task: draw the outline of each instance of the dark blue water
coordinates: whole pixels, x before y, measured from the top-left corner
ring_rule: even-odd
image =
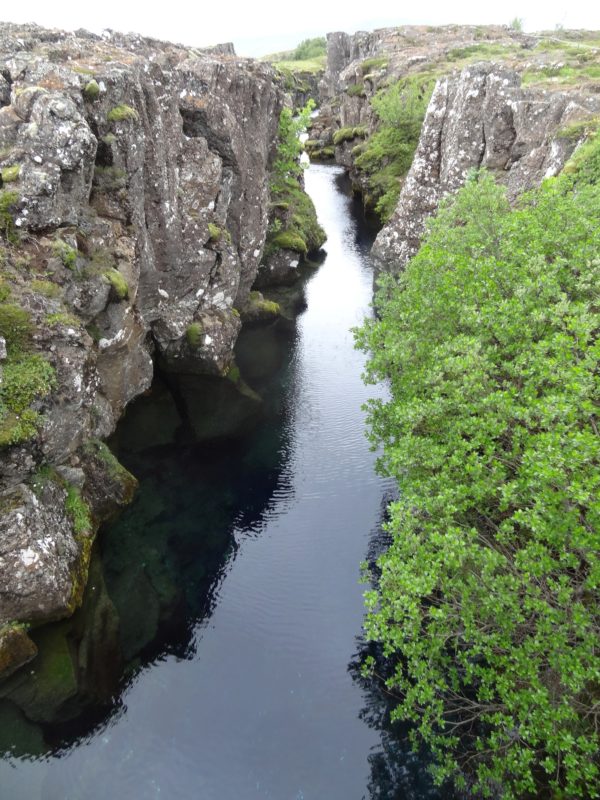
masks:
[[[94,664],[79,674],[79,692],[51,713],[36,708],[36,725],[26,722],[12,703],[0,704],[0,741],[8,751],[0,762],[0,797],[15,800],[146,800],[150,798],[220,800],[271,798],[275,800],[348,800],[434,797],[422,763],[408,754],[404,739],[389,735],[386,706],[376,689],[360,682],[355,667],[364,610],[359,571],[379,524],[386,487],[374,471],[374,458],[364,434],[363,402],[375,392],[361,383],[364,356],[354,350],[350,329],[369,313],[373,277],[368,257],[371,235],[359,224],[337,167],[311,166],[305,181],[328,235],[326,262],[305,280],[307,309],[295,320],[243,332],[236,350],[242,376],[264,400],[258,425],[243,436],[206,445],[192,445],[166,388],[157,382],[152,395],[131,406],[112,444],[123,462],[139,477],[142,486],[134,504],[100,535],[85,614],[51,636],[79,654],[80,663]],[[84,637],[92,618],[96,635],[91,645]]]

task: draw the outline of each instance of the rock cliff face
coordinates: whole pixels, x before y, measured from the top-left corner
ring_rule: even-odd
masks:
[[[462,186],[470,170],[484,168],[493,172],[499,182],[507,186],[509,197],[513,200],[524,191],[540,184],[543,179],[559,173],[578,144],[577,135],[564,135],[574,123],[596,116],[600,111],[600,96],[581,92],[554,92],[522,88],[518,73],[496,64],[482,63],[466,69],[459,75],[438,81],[429,105],[417,151],[392,218],[379,234],[373,248],[373,255],[390,270],[402,269],[418,248],[428,217],[436,211],[441,199]]]
[[[320,158],[332,157],[345,167],[367,207],[372,207],[386,193],[397,193],[409,168],[385,141],[371,148],[372,134],[385,128],[391,136],[395,122],[378,120],[372,101],[377,94],[398,83],[428,98],[435,81],[439,82],[430,106],[414,168],[404,190],[401,207],[390,226],[379,238],[375,251],[379,257],[405,260],[402,247],[394,249],[394,242],[407,241],[407,252],[413,252],[421,233],[424,218],[435,209],[440,195],[458,188],[469,168],[483,166],[494,170],[513,195],[561,167],[576,143],[557,134],[572,121],[597,113],[599,48],[597,33],[581,31],[564,31],[559,34],[524,34],[504,26],[447,26],[436,28],[414,26],[353,34],[329,33],[327,69],[320,88],[323,100],[322,111],[311,132],[310,151]],[[395,203],[393,195],[380,210],[388,216]],[[520,89],[522,79],[528,88]]]
[[[331,147],[336,130],[363,125],[371,132],[376,128],[377,120],[370,101],[377,91],[406,76],[422,74],[432,75],[450,70],[463,54],[479,48],[494,48],[498,51],[517,49],[528,51],[535,43],[535,38],[501,26],[466,26],[451,25],[442,27],[414,26],[381,29],[370,32],[358,32],[352,35],[342,32],[328,33],[327,38],[327,67],[319,88],[323,110],[310,136],[321,149]],[[353,170],[352,146],[357,142],[344,142],[335,147],[335,158],[337,162],[349,168],[358,187],[367,189],[360,184],[364,176]]]
[[[128,402],[151,385],[154,359],[171,373],[225,375],[232,361],[232,350],[241,323],[236,308],[244,304],[257,273],[265,240],[268,210],[268,172],[275,152],[278,120],[284,97],[269,66],[236,58],[230,45],[202,52],[132,36],[71,34],[9,24],[0,26],[0,230],[5,316],[23,308],[27,321],[27,351],[48,360],[55,372],[50,393],[36,401],[39,429],[26,437],[16,428],[7,430],[0,460],[0,644],[17,642],[16,653],[30,653],[15,622],[61,617],[78,602],[94,527],[110,512],[98,486],[113,487],[117,503],[124,502],[132,484],[126,474],[117,475],[109,456],[89,455],[89,442],[109,436]],[[81,498],[92,507],[92,519],[81,518]],[[11,360],[10,324],[3,330]],[[4,414],[4,426],[16,420]]]

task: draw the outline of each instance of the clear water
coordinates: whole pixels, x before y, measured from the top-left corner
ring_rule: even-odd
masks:
[[[306,281],[306,309],[295,322],[244,331],[237,348],[238,363],[246,380],[265,400],[260,425],[244,437],[210,446],[192,446],[167,392],[157,385],[152,395],[134,404],[121,424],[114,445],[124,463],[140,478],[141,488],[135,503],[101,534],[90,589],[104,598],[94,647],[104,671],[87,679],[87,694],[75,697],[38,725],[27,724],[10,703],[0,704],[0,739],[7,751],[0,761],[0,797],[13,800],[146,800],[151,798],[221,800],[272,798],[276,800],[346,800],[438,797],[429,784],[423,762],[409,753],[400,731],[390,736],[385,701],[357,678],[355,664],[364,609],[359,571],[379,524],[386,485],[374,472],[374,458],[364,434],[363,402],[375,391],[361,382],[364,356],[354,350],[350,329],[369,313],[373,277],[368,257],[371,236],[353,212],[339,169],[312,165],[305,178],[328,236],[327,259]],[[77,619],[63,636],[82,651]]]

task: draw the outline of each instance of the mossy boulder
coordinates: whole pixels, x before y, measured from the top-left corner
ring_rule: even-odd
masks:
[[[69,623],[65,621],[51,626],[45,626],[32,634],[39,653],[27,670],[17,672],[0,686],[0,697],[10,700],[23,710],[28,719],[37,722],[54,722],[61,718],[61,709],[77,692],[77,669],[71,644],[68,639]]]
[[[25,626],[17,624],[10,624],[0,628],[0,681],[5,679],[22,666],[32,660],[37,655],[37,647],[29,637]]]
[[[244,323],[270,322],[280,316],[280,307],[278,303],[264,298],[261,292],[257,291],[251,291],[245,303],[240,310],[241,318]]]
[[[97,524],[112,518],[124,507],[132,501],[138,486],[138,481],[118,460],[105,443],[97,439],[91,439],[81,449],[81,459],[85,476],[83,496],[92,513]]]

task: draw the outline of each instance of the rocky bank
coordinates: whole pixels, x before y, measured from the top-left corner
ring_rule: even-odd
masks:
[[[0,315],[4,363],[0,472],[0,678],[36,654],[25,633],[28,625],[68,615],[80,603],[96,526],[130,498],[136,480],[119,467],[101,441],[111,433],[128,403],[150,386],[156,362],[180,389],[181,403],[193,402],[194,375],[226,375],[232,364],[232,351],[263,252],[268,222],[269,170],[276,152],[278,120],[285,97],[269,66],[237,58],[229,45],[203,52],[134,36],[74,34],[6,24],[0,26],[0,237],[2,277]],[[20,409],[12,386],[30,388],[31,408]]]

